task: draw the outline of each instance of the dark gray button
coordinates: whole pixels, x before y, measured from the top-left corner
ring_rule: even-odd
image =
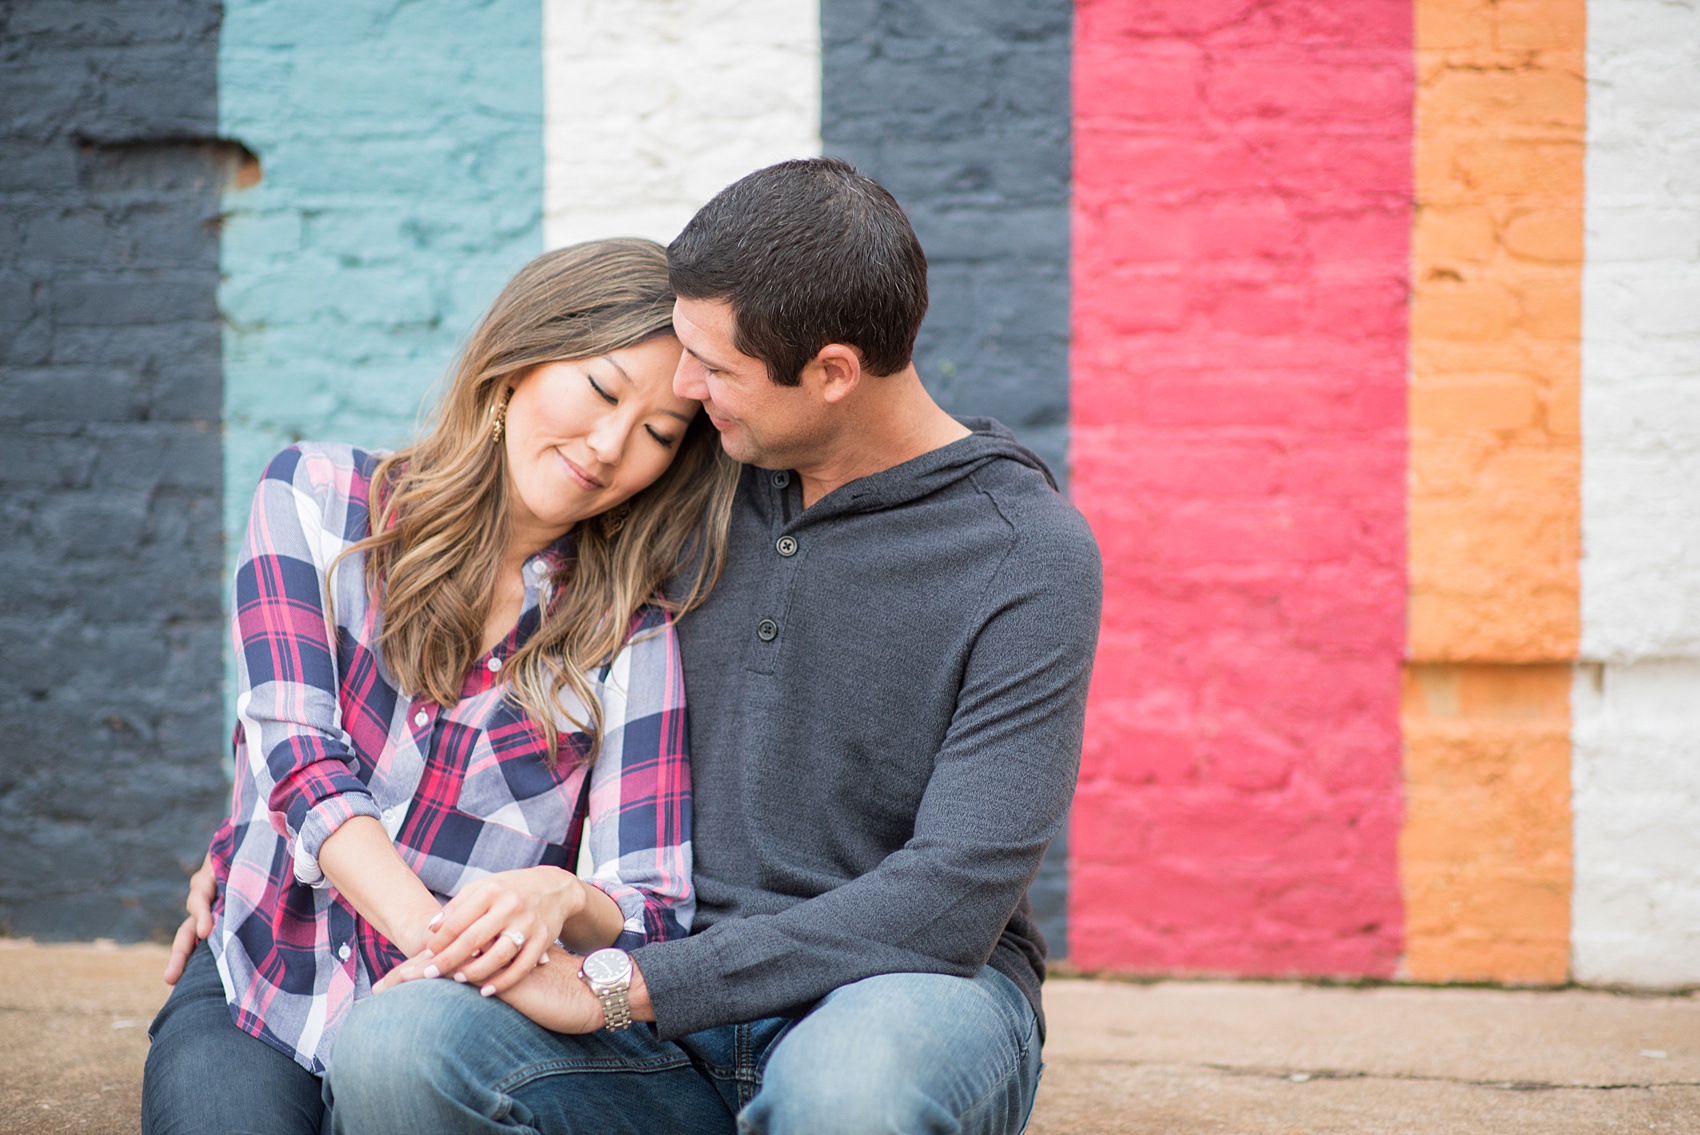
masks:
[[[781,489],[788,487],[790,480],[790,475],[788,471],[777,471],[772,474],[771,480],[774,486]]]
[[[780,537],[776,543],[776,549],[782,557],[791,557],[798,551],[798,542],[794,537],[787,535]]]
[[[756,631],[758,638],[765,642],[770,642],[777,636],[779,627],[773,620],[762,620],[758,625]]]

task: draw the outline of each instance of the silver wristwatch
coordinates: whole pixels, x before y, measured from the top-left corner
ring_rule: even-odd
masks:
[[[634,967],[631,957],[627,952],[613,948],[604,948],[593,952],[584,958],[579,975],[601,1002],[605,1020],[604,1027],[610,1030],[623,1030],[632,1024],[629,994]]]

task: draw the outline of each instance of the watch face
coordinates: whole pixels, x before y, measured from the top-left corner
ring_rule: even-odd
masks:
[[[629,956],[623,951],[615,949],[602,949],[592,953],[585,958],[582,967],[586,978],[597,984],[612,984],[629,979],[631,967]]]

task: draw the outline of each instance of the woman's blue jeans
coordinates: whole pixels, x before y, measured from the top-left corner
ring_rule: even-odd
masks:
[[[905,973],[873,977],[838,989],[801,1019],[775,1018],[695,1032],[675,1042],[657,1040],[648,1026],[577,1036],[550,1033],[502,1003],[452,981],[417,981],[361,1002],[352,1012],[335,1046],[326,1093],[338,1135],[538,1132],[544,1135],[654,1135],[659,1132],[866,1135],[877,1132],[1015,1135],[1025,1127],[1040,1076],[1040,1047],[1033,1010],[1011,981],[987,967],[975,979]]]
[[[290,1058],[234,1025],[214,958],[204,942],[196,947],[181,978],[149,1029],[151,1044],[144,1071],[142,1135],[319,1135],[324,1118],[320,1080]]]

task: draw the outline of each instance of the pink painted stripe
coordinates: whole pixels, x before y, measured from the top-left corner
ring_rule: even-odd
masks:
[[[1396,851],[1402,809],[1398,678],[1404,638],[1407,321],[1414,87],[1411,0],[1149,0],[1139,3],[1081,0],[1077,12],[1074,64],[1076,169],[1073,258],[1072,487],[1106,554],[1106,611],[1071,841],[1070,960],[1089,968],[1258,974],[1391,974],[1403,940]]]

